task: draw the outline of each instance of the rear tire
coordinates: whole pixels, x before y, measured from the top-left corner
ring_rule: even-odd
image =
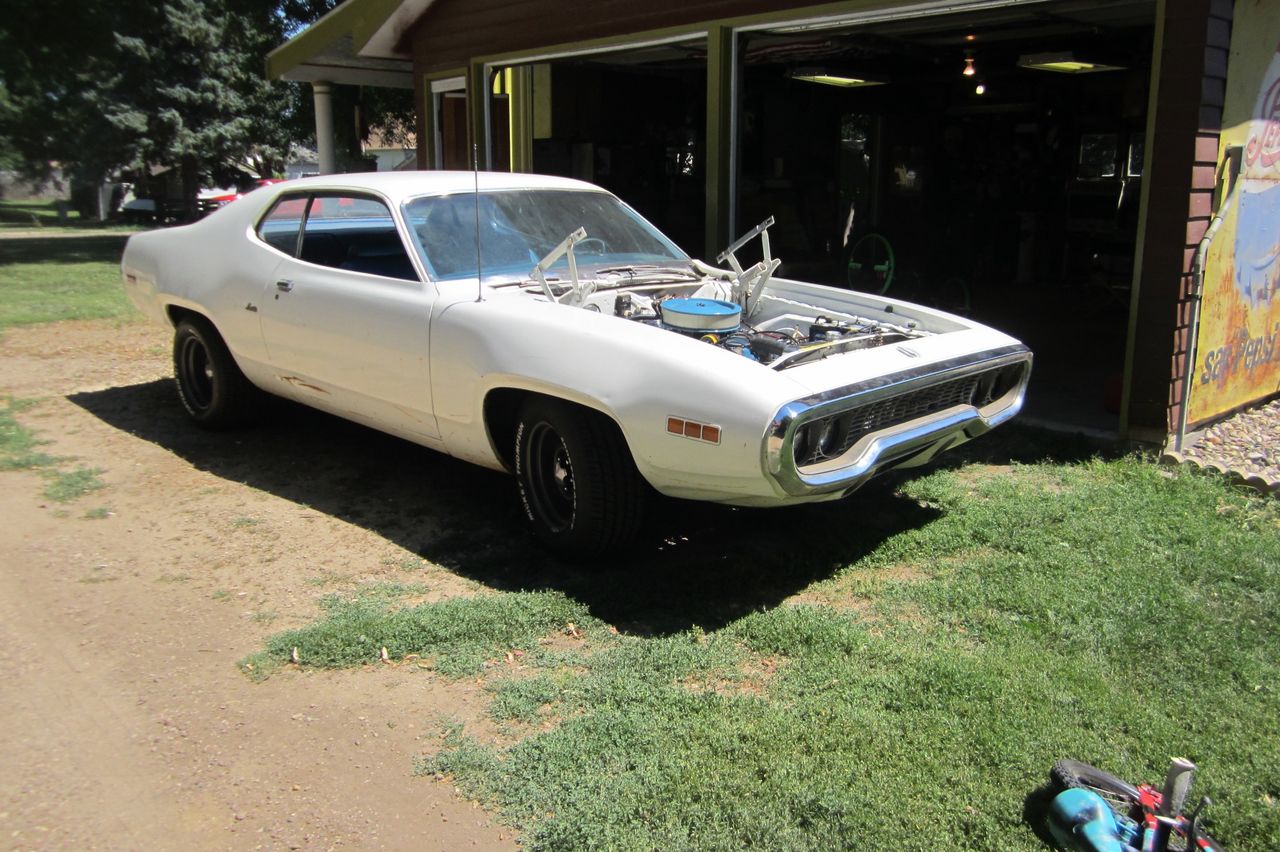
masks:
[[[578,559],[617,550],[635,537],[641,525],[646,491],[617,424],[600,413],[565,402],[537,396],[523,403],[517,420],[515,444],[516,475],[523,511],[535,534],[556,554]]]
[[[190,317],[179,321],[175,331],[173,353],[175,380],[180,400],[191,418],[197,425],[210,430],[228,429],[242,424],[248,420],[254,409],[259,393],[243,374],[221,337],[208,321],[198,317]]]
[[[1113,775],[1090,765],[1075,760],[1059,760],[1051,769],[1050,777],[1055,786],[1060,789],[1084,789],[1093,791],[1099,795],[1118,813],[1132,818],[1131,810],[1139,805],[1139,792],[1137,787]]]

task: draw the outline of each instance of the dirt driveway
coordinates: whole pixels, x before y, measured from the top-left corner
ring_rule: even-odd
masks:
[[[425,584],[429,599],[482,592],[484,585],[443,567],[463,548],[483,549],[493,530],[473,528],[477,517],[514,510],[509,481],[321,415],[294,412],[234,436],[204,434],[186,424],[173,397],[166,330],[141,324],[85,322],[9,330],[0,343],[0,394],[40,401],[19,417],[66,465],[99,468],[107,487],[65,505],[48,501],[38,472],[0,472],[0,837],[9,849],[513,848],[512,833],[440,783],[411,775],[414,756],[435,751],[443,721],[483,726],[484,692],[475,682],[449,682],[409,664],[346,672],[286,671],[261,684],[251,683],[235,666],[270,634],[315,620],[320,596],[370,581]]]

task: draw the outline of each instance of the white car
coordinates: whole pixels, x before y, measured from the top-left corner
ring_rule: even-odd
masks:
[[[884,297],[775,277],[765,222],[729,248],[716,268],[690,258],[622,201],[598,187],[575,180],[522,174],[401,172],[316,177],[260,188],[193,225],[131,236],[121,261],[126,290],[141,311],[174,328],[174,364],[179,397],[195,423],[211,429],[231,427],[248,417],[261,390],[301,402],[483,466],[512,472],[532,530],[557,552],[580,556],[618,548],[639,529],[648,484],[664,495],[745,506],[775,506],[841,498],[883,470],[917,465],[1010,419],[1021,408],[1033,356],[1011,337],[967,319]],[[758,237],[764,260],[744,268],[736,254]]]

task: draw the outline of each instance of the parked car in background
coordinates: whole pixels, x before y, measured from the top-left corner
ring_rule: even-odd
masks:
[[[216,430],[237,425],[256,410],[255,396],[264,391],[318,408],[471,462],[514,474],[525,516],[536,534],[557,552],[580,556],[621,547],[639,530],[649,487],[665,495],[744,506],[775,506],[840,499],[883,470],[917,465],[1012,418],[1022,405],[1033,356],[1019,341],[973,321],[903,301],[776,277],[765,222],[723,255],[724,268],[693,260],[618,198],[593,185],[568,179],[518,174],[399,172],[317,177],[262,187],[193,225],[131,236],[121,261],[126,290],[140,310],[174,329],[174,364],[179,398],[196,424]],[[735,255],[747,238],[761,238],[764,260],[745,269]]]
[[[242,187],[202,188],[197,195],[197,211],[202,217],[227,204],[242,197],[245,193],[259,187],[273,185],[283,181],[279,179],[259,178],[245,181]]]

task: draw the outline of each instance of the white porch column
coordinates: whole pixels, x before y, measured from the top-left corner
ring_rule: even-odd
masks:
[[[312,82],[315,112],[317,148],[320,174],[332,174],[336,172],[335,142],[331,93],[331,83],[323,81]]]

